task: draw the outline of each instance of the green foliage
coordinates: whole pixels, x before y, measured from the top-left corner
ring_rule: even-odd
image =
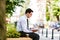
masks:
[[[14,11],[15,6],[19,6],[24,7],[20,4],[24,3],[24,0],[6,0],[6,13],[12,15],[12,11],[13,13]]]
[[[50,14],[47,6],[46,9],[46,20],[49,21],[50,19]]]
[[[52,12],[55,17],[56,15],[56,17],[59,22],[60,10],[60,5],[59,7],[60,3],[60,0],[53,0],[51,4],[52,6]]]
[[[50,14],[48,13],[46,13],[46,20],[49,21],[50,19]]]
[[[16,29],[13,24],[7,24],[7,37],[10,38],[16,38],[20,37],[20,33],[17,32]]]
[[[49,21],[50,20],[50,16],[48,15],[46,15],[46,20]]]
[[[54,11],[52,11],[54,16],[59,16],[60,14],[60,9],[59,5],[58,5],[60,1],[58,0],[54,0],[54,2],[50,4],[52,5],[52,10]]]
[[[54,6],[56,7],[53,7],[53,12],[54,16],[56,16],[60,15],[60,8],[58,6]]]
[[[17,31],[13,30],[11,30],[7,32],[7,37],[10,38],[16,38],[20,37],[20,35]]]
[[[52,10],[53,16],[56,16],[57,19],[59,19],[60,13],[60,5],[59,7],[60,3],[60,0],[52,0],[50,3],[48,2],[46,3],[49,3],[47,6],[46,9],[46,16],[47,22],[50,18],[50,14],[48,13],[50,13],[48,7],[49,6],[50,6]]]

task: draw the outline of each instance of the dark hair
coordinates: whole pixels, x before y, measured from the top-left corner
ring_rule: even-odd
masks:
[[[25,14],[33,12],[33,9],[32,11],[29,7],[27,10],[26,8]]]

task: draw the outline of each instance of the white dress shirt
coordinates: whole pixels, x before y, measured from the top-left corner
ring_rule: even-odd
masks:
[[[22,15],[17,23],[17,31],[20,31],[29,32],[27,33],[32,32],[30,29],[27,29],[27,18],[25,14],[23,17]]]

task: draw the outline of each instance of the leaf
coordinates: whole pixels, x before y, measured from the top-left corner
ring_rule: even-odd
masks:
[[[24,0],[6,0],[6,13],[9,13],[12,17],[12,15],[14,11],[15,6],[19,6],[24,7],[19,3],[24,3]]]

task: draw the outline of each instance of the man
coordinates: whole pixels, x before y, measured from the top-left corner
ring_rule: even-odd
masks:
[[[29,20],[28,19],[32,16],[33,10],[32,11],[29,7],[27,10],[26,8],[25,15],[21,17],[20,17],[19,21],[17,23],[17,31],[21,33],[21,37],[26,37],[27,35],[25,34],[28,34],[29,37],[33,39],[31,40],[39,40],[39,35],[33,32],[36,32],[38,30],[31,30],[31,28],[29,28],[29,21],[28,23]]]

